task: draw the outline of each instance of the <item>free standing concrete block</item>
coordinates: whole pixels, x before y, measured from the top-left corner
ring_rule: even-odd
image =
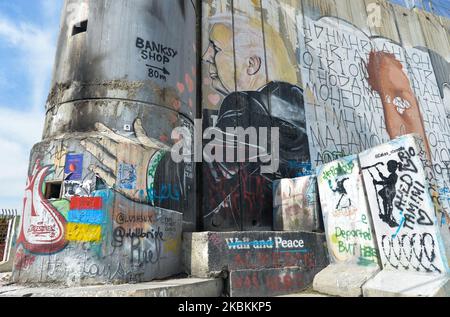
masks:
[[[359,297],[363,295],[362,287],[366,282],[380,271],[379,267],[374,265],[364,266],[348,263],[333,263],[315,276],[313,284],[314,290],[321,293],[326,294],[344,297]]]
[[[279,231],[309,231],[316,232],[320,230],[319,205],[317,191],[317,180],[315,176],[307,176],[291,179],[282,179],[274,182],[274,230]]]
[[[314,290],[324,293],[342,296],[362,296],[362,285],[379,271],[379,260],[372,223],[366,198],[359,164],[357,156],[350,156],[332,162],[321,167],[318,172],[318,182],[328,248],[331,260],[331,265],[316,276],[314,282]]]
[[[327,255],[324,235],[310,232],[272,232],[218,232],[184,233],[185,268],[189,269],[187,273],[197,277],[207,277],[225,271],[248,270],[295,267],[301,268],[305,272],[311,272],[315,274],[325,268],[329,263]]]
[[[363,292],[365,297],[450,297],[450,281],[447,275],[428,273],[420,273],[401,271],[382,270],[382,271],[364,285]]]
[[[392,294],[407,295],[415,292],[423,296],[432,296],[440,291],[432,287],[425,287],[415,290],[422,283],[432,283],[440,275],[442,279],[448,279],[449,270],[444,245],[439,231],[437,218],[422,162],[424,151],[417,140],[418,136],[414,135],[407,135],[359,154],[363,172],[364,180],[380,253],[383,271],[378,274],[373,281],[369,281],[363,288],[365,295],[370,296],[377,294]],[[411,290],[406,291],[405,285],[410,285]],[[439,283],[434,285],[444,285],[446,283]]]
[[[289,294],[302,291],[308,287],[313,279],[315,274],[315,271],[305,271],[304,269],[297,267],[291,267],[287,268],[262,269],[258,270],[239,270],[230,272],[230,287],[229,291],[230,297],[270,297]]]

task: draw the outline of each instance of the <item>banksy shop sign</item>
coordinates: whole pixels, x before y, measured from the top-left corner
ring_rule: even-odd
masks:
[[[154,79],[158,79],[163,81],[167,81],[167,76],[170,76],[171,74],[168,68],[173,60],[178,54],[178,51],[164,44],[158,42],[137,37],[135,45],[140,51],[140,56],[142,60],[146,62],[146,65],[148,73],[148,77]]]

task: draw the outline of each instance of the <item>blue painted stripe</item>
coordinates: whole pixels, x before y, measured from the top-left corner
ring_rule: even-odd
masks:
[[[405,221],[406,220],[404,216],[403,217],[399,225],[399,226],[394,235],[392,235],[393,240],[395,238],[396,238],[400,231]],[[403,211],[402,212],[401,210],[400,215],[403,215]]]
[[[307,253],[310,251],[306,249],[301,249],[303,250],[287,250],[279,251],[282,253]]]
[[[104,219],[105,219],[103,210],[70,210],[68,216],[68,221],[73,223],[88,224],[94,224],[99,225],[104,223]]]

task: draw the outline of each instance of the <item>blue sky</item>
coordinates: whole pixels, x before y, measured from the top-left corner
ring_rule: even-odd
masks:
[[[21,208],[26,180],[29,154],[33,145],[41,140],[44,118],[44,106],[49,89],[59,27],[59,21],[63,0],[0,0],[0,152],[0,208]]]
[[[26,181],[29,154],[33,145],[40,141],[42,133],[44,118],[44,107],[50,84],[63,0],[0,0],[0,154],[0,208],[21,208],[23,194]],[[450,0],[433,0],[436,11],[450,18]],[[405,4],[405,0],[392,0],[396,3]],[[420,4],[420,0],[415,0],[416,4]],[[424,0],[425,5],[430,1]]]
[[[400,4],[401,5],[410,7],[411,4],[415,4],[418,8],[422,8],[422,2],[423,4],[423,9],[431,12],[431,8],[430,3],[431,3],[433,8],[433,12],[438,15],[444,16],[448,18],[450,18],[450,0],[396,0],[391,0],[392,3]]]

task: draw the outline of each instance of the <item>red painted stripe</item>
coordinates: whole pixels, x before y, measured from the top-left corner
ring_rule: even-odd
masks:
[[[97,210],[102,209],[102,198],[100,197],[73,197],[71,200],[70,209],[73,210]]]

